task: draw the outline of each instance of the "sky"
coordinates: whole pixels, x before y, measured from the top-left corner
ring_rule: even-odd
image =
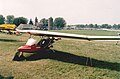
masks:
[[[49,19],[47,18],[51,17],[55,18],[59,17],[63,17],[66,21],[68,25],[71,24],[92,24],[90,23],[95,24],[120,24],[120,0],[0,0],[0,14],[4,16],[5,18],[8,15],[14,15],[16,17],[21,17],[21,16],[25,17],[29,19],[32,18],[30,19],[34,20],[36,16],[39,20],[43,18]]]

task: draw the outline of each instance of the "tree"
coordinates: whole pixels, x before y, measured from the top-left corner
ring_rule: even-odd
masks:
[[[5,19],[3,16],[3,15],[0,15],[0,24],[4,24],[5,22],[4,23]]]
[[[116,25],[118,26],[118,29],[120,29],[120,24]]]
[[[85,25],[81,24],[80,26],[79,24],[79,28],[85,28]]]
[[[102,23],[101,28],[107,28],[108,24],[103,24]]]
[[[95,28],[99,28],[99,25],[95,24],[94,27]]]
[[[14,18],[14,16],[12,15],[8,15],[6,19],[6,23],[9,24],[13,24]]]
[[[60,29],[64,27],[65,27],[66,23],[66,22],[63,18],[59,17],[57,18],[55,18],[54,23],[54,27],[58,28],[56,29]]]
[[[30,19],[29,24],[33,25],[33,23],[32,19]]]
[[[43,19],[40,20],[40,24],[43,26],[40,28],[47,29],[48,25],[48,19],[43,18]]]
[[[27,18],[21,17],[17,17],[19,18],[15,18],[13,22],[16,26],[19,26],[21,24],[27,24],[28,21]]]
[[[89,28],[93,28],[95,26],[93,24],[89,24]]]
[[[105,28],[110,29],[113,27],[110,25],[109,25]]]

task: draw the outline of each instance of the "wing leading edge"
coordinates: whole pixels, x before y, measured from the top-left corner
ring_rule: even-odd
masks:
[[[39,36],[46,36],[55,37],[59,37],[72,38],[79,39],[90,40],[88,41],[93,40],[120,40],[120,36],[89,36],[85,35],[71,34],[66,33],[52,32],[47,31],[35,30],[28,30],[18,29],[20,28],[19,25],[17,29],[16,27],[16,31],[21,32],[28,33]]]

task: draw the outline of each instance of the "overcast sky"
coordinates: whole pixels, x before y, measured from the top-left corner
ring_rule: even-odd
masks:
[[[91,23],[96,24],[94,23],[101,24],[105,23],[112,24],[120,24],[120,0],[0,0],[0,14],[4,15],[2,16],[10,15],[14,15],[16,17],[22,16],[28,18],[28,19],[32,18],[34,20],[35,17],[37,16],[39,20],[43,18],[47,18],[51,17],[55,18],[58,17],[62,17],[66,20],[67,24],[89,24]]]

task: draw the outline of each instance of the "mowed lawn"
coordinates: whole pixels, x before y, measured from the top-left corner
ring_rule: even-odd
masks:
[[[54,42],[54,46],[51,50],[44,52],[40,52],[37,55],[24,53],[25,56],[31,56],[33,57],[29,60],[19,61],[12,61],[12,60],[14,56],[17,51],[17,48],[25,44],[29,36],[28,34],[24,34],[20,36],[12,35],[11,35],[0,33],[0,79],[5,79],[3,78],[12,79],[120,79],[120,44],[119,42],[117,46],[116,43],[117,42],[103,42],[93,41],[89,41],[74,39],[63,38],[55,43]],[[61,32],[70,33],[90,35],[117,35],[117,32],[94,30],[62,30],[58,32]],[[37,39],[39,39],[39,37],[34,37]],[[54,51],[54,52],[52,51],[53,49]],[[88,59],[88,63],[87,61]],[[87,62],[87,66],[86,64]]]

